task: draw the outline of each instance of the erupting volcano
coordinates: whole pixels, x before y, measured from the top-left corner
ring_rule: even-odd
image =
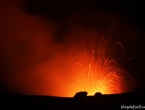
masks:
[[[124,48],[121,42],[115,42],[109,50],[108,46],[109,48],[109,41],[111,41],[109,37],[107,40],[103,37],[102,36],[100,42],[96,42],[96,37],[100,37],[99,36],[95,36],[95,32],[93,36],[94,37],[86,36],[81,40],[80,41],[76,41],[72,39],[73,45],[74,43],[74,48],[72,49],[72,53],[73,55],[71,59],[67,75],[65,77],[67,81],[68,89],[66,96],[73,96],[76,92],[83,91],[87,91],[89,95],[93,95],[97,92],[101,92],[103,94],[114,94],[126,92],[131,91],[134,84],[134,81],[127,71],[123,69],[119,63],[114,59],[111,57],[111,53],[115,47],[116,46],[121,46],[120,51],[124,51]],[[123,63],[127,61],[129,59],[127,59],[123,61]],[[121,56],[118,60],[123,58],[123,56]]]
[[[87,110],[91,109],[98,110],[126,109],[133,108],[143,109],[145,104],[145,73],[145,53],[143,47],[145,47],[145,32],[144,11],[144,3],[140,1],[124,1],[84,0],[17,0],[0,0],[0,96],[1,102],[0,107],[3,109],[24,109],[57,110],[61,109],[74,110],[78,109],[83,110]]]
[[[135,26],[127,17],[125,22],[125,18],[96,8],[97,4],[92,8],[93,3],[90,2],[91,7],[85,7],[89,4],[86,2],[77,5],[79,1],[73,2],[74,4],[65,5],[65,1],[60,4],[58,10],[55,10],[55,2],[52,2],[52,8],[50,1],[39,1],[43,3],[36,3],[32,0],[32,2],[28,1],[10,1],[8,5],[4,0],[0,4],[6,4],[1,6],[0,31],[0,69],[0,83],[11,92],[30,95],[45,95],[50,96],[73,97],[77,92],[84,91],[88,92],[88,95],[93,95],[97,92],[101,92],[103,94],[117,94],[132,91],[136,85],[136,81],[138,74],[142,74],[144,72],[134,72],[131,66],[125,65],[131,58],[128,59],[126,56],[132,57],[142,55],[137,51],[142,52],[142,51],[136,48],[144,46],[140,46],[139,32]],[[86,12],[82,10],[86,8]],[[129,46],[127,42],[131,42]],[[77,9],[74,9],[75,5]],[[69,10],[69,5],[71,6]],[[139,55],[135,55],[135,53]]]

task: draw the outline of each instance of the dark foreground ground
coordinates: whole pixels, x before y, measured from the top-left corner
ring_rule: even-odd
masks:
[[[1,93],[0,98],[0,110],[10,109],[11,110],[45,110],[43,109],[52,110],[78,110],[76,109],[83,110],[111,110],[113,109],[118,110],[123,109],[123,110],[127,110],[127,108],[128,107],[129,107],[128,110],[141,110],[145,109],[145,97],[144,92],[145,94],[145,89],[142,89],[128,93],[119,94],[103,95],[97,94],[99,95],[94,96],[90,96],[79,98],[78,97],[72,98],[67,98],[47,96],[35,96],[29,95],[11,94],[7,94]],[[136,107],[134,109],[130,107]],[[124,108],[123,107],[124,105]]]

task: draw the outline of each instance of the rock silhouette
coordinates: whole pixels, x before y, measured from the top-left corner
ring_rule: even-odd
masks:
[[[84,91],[83,92],[81,91],[82,92],[77,92],[74,97],[75,98],[83,98],[87,97],[88,92]]]
[[[102,95],[102,93],[101,92],[97,92],[93,95],[96,97],[101,97]]]

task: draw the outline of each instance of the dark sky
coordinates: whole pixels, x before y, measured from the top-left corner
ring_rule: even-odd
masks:
[[[57,19],[62,18],[60,17],[68,16],[69,14],[78,12],[78,11],[86,13],[93,12],[97,11],[98,10],[109,12],[114,14],[118,16],[123,16],[131,18],[134,22],[136,24],[141,28],[144,29],[144,18],[143,14],[144,10],[143,0],[135,1],[136,0],[131,1],[121,0],[117,1],[113,0],[108,1],[106,0],[73,0],[69,1],[63,0],[59,1],[55,0],[51,1],[43,0],[24,0],[26,1],[26,5],[24,6],[28,12],[35,14],[44,14],[52,18]]]
[[[132,57],[136,57],[140,58],[145,63],[144,40],[145,35],[144,33],[145,29],[144,12],[145,8],[143,5],[143,0],[125,1],[127,0],[109,0],[111,1],[103,0],[52,0],[54,1],[46,0],[24,0],[20,2],[19,0],[1,0],[0,3],[0,56],[0,78],[1,84],[10,89],[19,93],[34,94],[51,94],[54,90],[51,83],[54,83],[53,76],[59,76],[58,74],[61,69],[60,64],[62,67],[66,64],[62,63],[68,58],[66,58],[68,50],[68,41],[72,36],[76,36],[75,39],[77,39],[76,30],[82,27],[86,30],[92,29],[94,31],[99,34],[102,34],[107,36],[113,26],[116,26],[117,30],[117,35],[111,34],[113,41],[117,42],[118,41],[122,42],[125,49],[124,54],[131,58]],[[137,84],[144,85],[145,73],[145,65],[135,58],[132,60],[127,62],[123,67],[137,79]],[[55,86],[58,87],[58,85],[60,78],[56,78]],[[48,89],[45,88],[47,82],[48,86]],[[46,73],[48,76],[46,79]],[[74,17],[77,19],[72,19]],[[54,74],[51,76],[52,72]]]

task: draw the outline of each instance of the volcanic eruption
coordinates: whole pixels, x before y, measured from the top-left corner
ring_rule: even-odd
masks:
[[[126,43],[120,41],[118,37],[115,33],[119,34],[121,33],[122,40],[125,31],[133,32],[132,26],[133,25],[129,26],[119,19],[111,14],[106,13],[102,11],[95,11],[94,13],[90,11],[90,14],[81,14],[78,12],[71,14],[66,17],[65,12],[61,15],[56,16],[57,19],[55,19],[55,13],[50,13],[51,9],[47,10],[39,9],[39,7],[47,8],[47,6],[45,7],[41,4],[33,4],[33,6],[29,5],[28,10],[24,10],[20,4],[17,0],[15,2],[11,1],[8,5],[7,2],[3,0],[1,3],[6,5],[1,6],[0,14],[2,15],[0,19],[0,53],[1,51],[0,60],[1,60],[0,65],[0,82],[12,91],[16,93],[36,95],[44,95],[53,96],[70,97],[74,96],[76,92],[83,91],[88,92],[88,95],[93,95],[97,92],[101,92],[103,94],[116,94],[131,91],[135,87],[135,83],[134,79],[130,73],[122,67],[130,60],[125,55],[124,51],[125,51],[129,41],[127,39]],[[72,18],[75,18],[77,22],[82,22],[79,26],[74,23],[71,24]],[[33,8],[39,10],[34,11]],[[120,33],[116,30],[121,30]],[[71,27],[72,24],[75,27]],[[114,38],[112,34],[116,36]],[[129,49],[128,45],[127,52]],[[39,13],[41,15],[36,15]],[[104,31],[99,31],[102,29]],[[43,13],[40,11],[44,11]],[[137,40],[133,40],[134,42]]]
[[[73,55],[70,61],[67,74],[65,77],[68,82],[68,95],[66,96],[73,96],[76,92],[83,91],[87,91],[89,95],[93,95],[97,92],[101,92],[103,94],[114,94],[126,92],[130,91],[135,87],[135,83],[131,75],[125,70],[121,67],[121,63],[120,65],[116,60],[111,57],[111,53],[115,47],[115,46],[119,45],[121,47],[116,49],[120,49],[120,51],[124,51],[124,48],[121,42],[116,42],[109,48],[111,49],[108,48],[110,44],[108,43],[111,42],[111,41],[109,37],[105,39],[103,36],[96,36],[96,34],[95,33],[91,34],[91,31],[89,34],[83,35],[81,40],[77,41],[76,41],[72,39],[72,43],[74,44],[74,48],[72,48],[72,53]],[[129,59],[125,59],[122,63],[126,62]],[[120,58],[125,56],[122,56],[118,58],[118,62]],[[111,30],[116,29],[114,26]]]

